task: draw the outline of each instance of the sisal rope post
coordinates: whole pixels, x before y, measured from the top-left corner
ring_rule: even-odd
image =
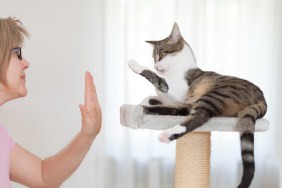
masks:
[[[175,188],[208,188],[209,186],[210,178],[209,180],[210,174],[210,160],[211,140],[210,142],[211,132],[192,132],[187,134],[180,138],[176,142],[176,155],[175,178]]]

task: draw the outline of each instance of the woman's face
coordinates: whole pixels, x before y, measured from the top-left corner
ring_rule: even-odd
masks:
[[[23,58],[21,58],[21,52],[17,51],[12,51],[12,53],[11,57],[7,71],[7,81],[6,94],[8,94],[11,98],[9,99],[13,99],[26,96],[27,92],[26,83],[25,77],[26,79],[25,70],[29,67],[29,63]]]

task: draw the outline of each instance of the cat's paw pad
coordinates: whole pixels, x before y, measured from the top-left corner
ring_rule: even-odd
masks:
[[[135,60],[130,60],[128,61],[128,65],[135,73],[139,74],[142,73],[143,70],[145,70],[145,68],[137,63]]]
[[[170,138],[171,134],[165,131],[163,131],[158,137],[159,141],[165,143],[169,143],[172,141],[168,138]]]

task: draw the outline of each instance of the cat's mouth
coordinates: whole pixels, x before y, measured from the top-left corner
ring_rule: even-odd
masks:
[[[166,69],[164,69],[156,68],[157,71],[161,73],[165,73],[166,71]]]

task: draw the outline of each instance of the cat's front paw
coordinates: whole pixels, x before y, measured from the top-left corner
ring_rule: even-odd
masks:
[[[162,104],[162,103],[159,98],[160,97],[154,96],[148,96],[150,97],[146,97],[146,98],[142,100],[141,104],[144,105],[148,106],[151,105],[158,105]]]
[[[134,60],[129,60],[128,63],[128,65],[135,73],[140,74],[145,70],[145,67],[144,67],[140,65]]]
[[[183,126],[179,125],[176,125],[172,127],[163,131],[159,136],[158,138],[160,142],[168,143],[180,137],[184,134],[185,134],[186,130],[187,129]]]

